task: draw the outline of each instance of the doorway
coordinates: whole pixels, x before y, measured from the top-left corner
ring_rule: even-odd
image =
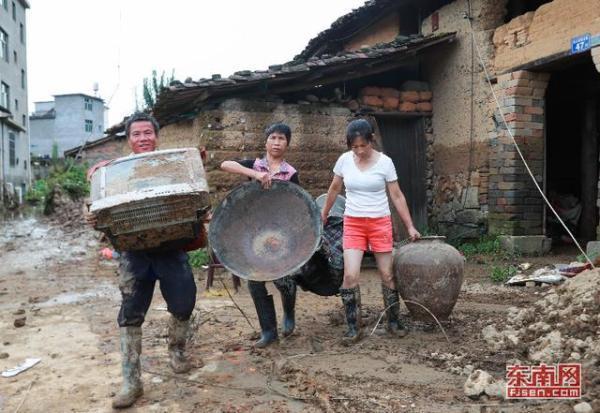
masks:
[[[383,150],[393,161],[398,177],[400,187],[405,196],[415,227],[422,232],[426,231],[428,224],[427,220],[426,177],[426,145],[422,117],[406,117],[395,114],[386,115],[379,114],[375,115],[381,135]],[[393,219],[395,240],[399,241],[407,238],[407,233],[395,210],[392,215]]]

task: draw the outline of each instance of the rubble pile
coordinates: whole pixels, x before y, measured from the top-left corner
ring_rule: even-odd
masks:
[[[494,351],[507,350],[515,352],[527,360],[526,364],[552,364],[560,362],[572,362],[581,363],[584,378],[583,391],[593,399],[600,399],[600,269],[594,269],[580,273],[560,286],[549,291],[545,296],[530,307],[519,309],[514,307],[510,308],[506,324],[498,329],[492,324],[482,330],[483,338]],[[524,362],[518,359],[514,362]]]
[[[52,201],[51,199],[52,210],[48,218],[48,219],[52,224],[60,226],[65,232],[69,232],[81,229],[85,224],[85,220],[83,214],[83,200],[74,200],[65,192],[60,187],[56,187],[52,193]]]

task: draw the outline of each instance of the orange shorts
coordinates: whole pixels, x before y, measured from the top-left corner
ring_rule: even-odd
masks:
[[[380,217],[376,218],[344,216],[343,239],[343,249],[355,249],[365,251],[369,250],[373,252],[391,252],[393,249],[392,223],[391,216]]]

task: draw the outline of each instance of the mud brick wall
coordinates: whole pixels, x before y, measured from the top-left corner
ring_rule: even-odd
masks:
[[[125,156],[131,151],[124,136],[122,137],[117,137],[101,144],[84,149],[81,153],[81,158],[82,162],[87,162],[90,167],[100,161],[113,159]]]
[[[254,159],[264,153],[265,138],[264,131],[269,124],[276,122],[285,122],[292,128],[292,140],[286,159],[298,170],[302,186],[315,196],[326,192],[333,175],[331,171],[339,155],[347,149],[345,143],[345,130],[352,113],[346,108],[321,104],[304,105],[286,104],[275,102],[261,102],[237,99],[230,99],[214,109],[200,112],[194,119],[163,127],[160,132],[160,149],[193,146],[191,147],[205,146],[208,151],[208,159],[205,166],[213,202],[217,202],[224,197],[229,190],[239,183],[246,181],[242,177],[222,172],[219,167],[222,161],[232,159]]]
[[[470,24],[463,14],[469,10],[468,0],[457,0],[437,10],[440,28],[435,33],[456,32],[457,40],[450,45],[437,47],[425,57],[422,67],[425,82],[429,82],[433,96],[432,134],[429,138],[433,143],[434,170],[431,179],[432,218],[431,222],[432,230],[451,238],[476,237],[486,231],[489,163],[490,158],[488,136],[493,111],[488,104],[491,93],[478,59],[477,52],[473,53]],[[493,59],[492,37],[495,29],[504,22],[506,0],[493,1],[481,0],[471,0],[472,22],[477,43],[481,49],[482,56],[488,67],[492,67]],[[423,21],[422,30],[424,35],[432,34],[432,19],[430,15]]]
[[[495,89],[507,123],[503,123],[498,112],[494,115],[496,126],[490,133],[491,155],[489,173],[489,191],[488,195],[490,232],[514,235],[542,235],[543,201],[517,152],[509,133],[510,129],[537,181],[541,187],[543,179],[544,153],[544,96],[550,75],[545,73],[536,73],[525,71],[517,71],[511,73],[500,75]]]
[[[541,6],[535,11],[517,17],[508,23],[497,28],[494,34],[493,40],[496,50],[494,64],[497,72],[503,72],[515,67],[546,57],[569,51],[571,47],[571,39],[587,33],[594,35],[600,34],[600,20],[597,15],[600,8],[600,0],[555,0]]]

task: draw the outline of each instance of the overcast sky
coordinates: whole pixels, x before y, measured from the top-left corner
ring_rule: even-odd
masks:
[[[194,80],[217,73],[227,76],[244,69],[259,70],[290,60],[305,47],[309,40],[328,27],[340,16],[364,4],[364,0],[98,0],[30,0],[31,8],[28,12],[27,30],[28,42],[28,75],[30,111],[35,101],[52,100],[52,95],[67,93],[93,93],[93,82],[99,83],[99,94],[109,107],[109,124],[115,124],[135,109],[136,88],[140,101],[142,79],[151,75],[152,70],[172,72],[179,81],[191,76]]]

